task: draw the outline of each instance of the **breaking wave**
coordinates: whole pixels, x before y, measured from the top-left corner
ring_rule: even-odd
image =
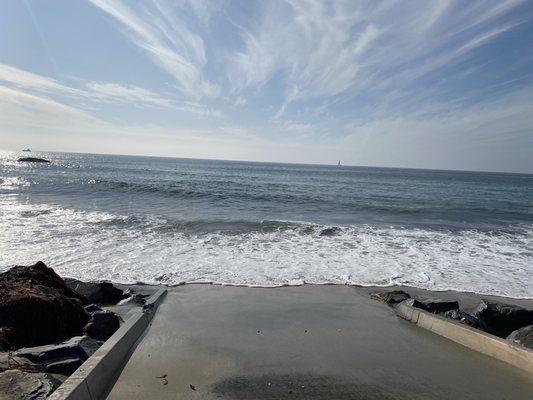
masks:
[[[160,217],[131,216],[97,211],[82,211],[45,204],[21,203],[14,195],[1,195],[0,200],[0,227],[3,239],[0,243],[0,266],[6,268],[14,264],[29,263],[42,259],[61,274],[86,279],[106,279],[127,283],[142,282],[174,285],[186,282],[209,282],[234,285],[265,286],[298,285],[306,283],[364,285],[407,285],[433,290],[457,290],[525,298],[533,298],[530,272],[533,261],[533,225],[513,225],[506,229],[481,231],[472,229],[455,231],[362,225],[346,226],[329,226],[293,221],[268,220],[264,221],[175,221]],[[214,227],[207,232],[204,228],[208,225]]]

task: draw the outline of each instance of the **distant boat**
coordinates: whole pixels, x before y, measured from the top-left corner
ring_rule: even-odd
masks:
[[[31,152],[31,150],[29,149],[24,149],[21,151],[26,152]]]
[[[341,166],[341,161],[339,160],[337,165],[340,166]]]

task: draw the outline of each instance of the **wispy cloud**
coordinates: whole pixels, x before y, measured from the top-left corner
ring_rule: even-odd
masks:
[[[520,20],[499,22],[500,18],[517,8],[523,1],[456,3],[452,1],[418,2],[347,2],[291,1],[286,2],[268,2],[261,11],[259,21],[246,28],[239,25],[244,48],[233,56],[233,82],[242,90],[249,88],[257,90],[277,79],[283,81],[284,95],[277,113],[281,117],[289,105],[295,101],[332,98],[341,95],[341,100],[411,86],[425,76],[450,66],[459,59],[468,57],[470,53],[511,30],[520,24]]]
[[[7,83],[23,88],[32,89],[43,91],[59,91],[69,93],[75,92],[75,90],[59,83],[56,80],[46,77],[27,71],[4,64],[0,64],[0,83],[6,84]]]
[[[112,103],[134,103],[147,104],[162,107],[172,108],[172,104],[168,99],[161,97],[150,91],[133,85],[121,85],[116,83],[102,82],[87,83],[87,95],[93,99],[99,100]]]
[[[186,20],[180,18],[180,8],[164,1],[155,0],[138,3],[131,7],[132,2],[125,2],[118,0],[89,0],[95,5],[121,23],[124,28],[124,34],[129,40],[148,54],[155,63],[174,77],[180,90],[192,98],[213,97],[218,93],[218,86],[209,82],[205,77],[202,70],[207,62],[204,40],[199,35],[188,29]]]
[[[195,102],[190,101],[186,101],[181,105],[174,107],[179,110],[190,113],[204,117],[212,117],[221,118],[225,115],[221,110],[209,107],[203,104]]]

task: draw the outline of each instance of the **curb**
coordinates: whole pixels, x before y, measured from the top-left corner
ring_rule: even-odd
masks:
[[[413,323],[418,326],[451,340],[466,347],[505,362],[533,374],[533,351],[525,347],[519,346],[498,337],[431,313],[402,303],[394,307],[398,316]]]
[[[167,293],[167,289],[160,289],[147,300],[142,310],[135,313],[88,359],[52,393],[48,400],[97,400],[102,399],[115,381],[131,354],[138,340],[150,323],[154,316],[157,308]]]

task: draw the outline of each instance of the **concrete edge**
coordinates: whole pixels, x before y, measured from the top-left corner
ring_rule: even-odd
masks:
[[[533,374],[533,351],[527,348],[512,343],[498,337],[465,325],[408,305],[401,303],[394,307],[398,316],[413,323],[418,326],[453,341],[466,347],[505,362]]]
[[[129,358],[139,339],[151,322],[157,308],[167,293],[167,289],[160,289],[147,300],[142,310],[135,313],[88,359],[52,393],[48,400],[98,400],[103,398],[117,378],[120,372]]]

